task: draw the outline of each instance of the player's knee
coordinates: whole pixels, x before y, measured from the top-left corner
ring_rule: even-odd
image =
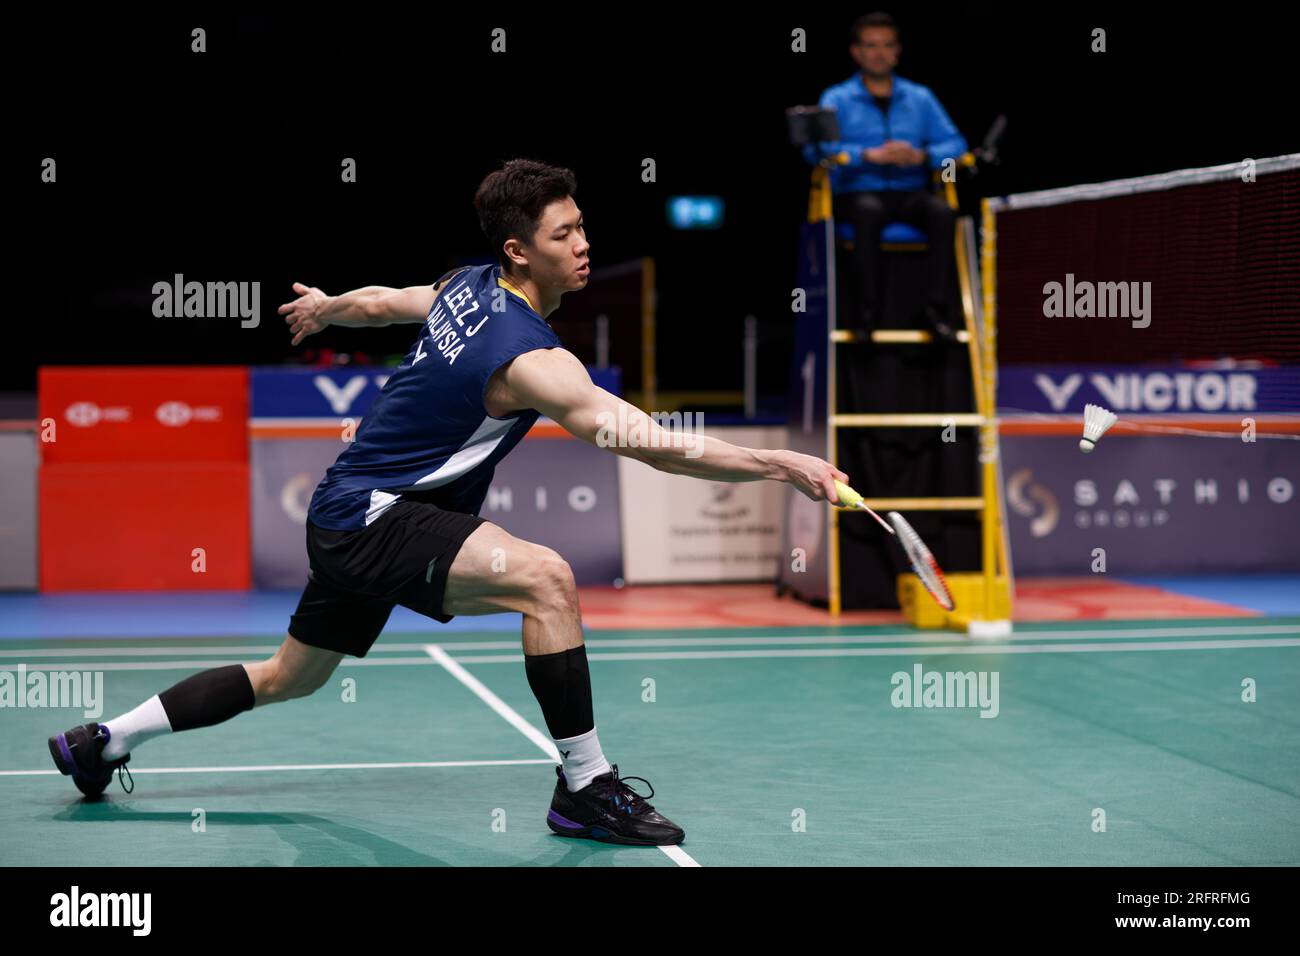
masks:
[[[572,569],[561,555],[549,548],[540,548],[533,560],[530,576],[530,594],[539,607],[550,610],[574,610],[577,606],[577,594],[576,583]]]

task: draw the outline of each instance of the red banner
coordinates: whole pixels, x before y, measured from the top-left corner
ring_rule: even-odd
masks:
[[[40,506],[40,585],[42,590],[246,589],[250,582],[250,553],[248,443],[248,369],[241,367],[46,367],[39,370]]]
[[[45,463],[218,461],[248,462],[247,422],[249,413],[248,370],[242,367],[54,367],[39,369],[39,432],[43,459]]]
[[[180,590],[247,589],[250,585],[249,468],[241,463],[94,463],[90,464],[45,464],[40,472],[40,586],[42,591],[97,590]]]

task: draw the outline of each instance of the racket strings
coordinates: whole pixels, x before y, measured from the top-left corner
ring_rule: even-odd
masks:
[[[905,519],[896,512],[889,512],[889,518],[894,525],[909,562],[917,576],[930,594],[946,610],[953,610],[955,605],[941,568],[920,537]]]

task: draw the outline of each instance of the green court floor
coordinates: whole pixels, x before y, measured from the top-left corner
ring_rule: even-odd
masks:
[[[554,837],[543,823],[555,778],[544,725],[525,678],[517,633],[454,634],[433,647],[404,634],[382,640],[364,662],[347,658],[330,683],[313,697],[257,709],[225,724],[151,741],[133,754],[134,792],[126,795],[115,779],[104,802],[86,805],[69,780],[52,771],[46,737],[89,719],[77,708],[0,707],[0,865],[552,866],[903,865],[1300,865],[1300,617],[1020,626],[1011,640],[983,642],[895,627],[591,632],[588,643],[598,728],[606,754],[625,773],[652,781],[655,806],[688,832],[680,852],[609,846]],[[262,641],[176,639],[3,641],[0,671],[44,669],[103,673],[105,721],[198,669],[267,656],[279,640],[269,635]],[[997,675],[997,714],[982,718],[978,707],[895,707],[893,675],[933,672]],[[1255,701],[1243,701],[1243,681],[1254,682]]]

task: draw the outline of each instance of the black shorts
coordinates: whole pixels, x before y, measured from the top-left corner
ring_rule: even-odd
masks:
[[[449,569],[465,539],[487,519],[444,509],[425,502],[398,500],[368,526],[360,530],[336,531],[321,528],[308,521],[306,540],[310,566],[309,579],[288,629],[292,636],[305,644],[363,658],[379,636],[394,606],[399,604],[446,624],[454,617],[441,612]]]

